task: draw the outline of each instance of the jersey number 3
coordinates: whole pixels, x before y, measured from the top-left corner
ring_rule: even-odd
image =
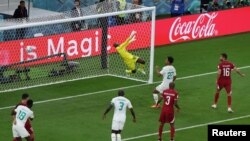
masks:
[[[166,100],[165,104],[168,105],[169,105],[171,97],[170,96],[166,96]]]
[[[123,103],[125,102],[120,102],[120,105],[119,110],[122,111],[125,104]]]

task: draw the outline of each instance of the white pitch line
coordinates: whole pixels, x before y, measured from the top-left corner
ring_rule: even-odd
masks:
[[[38,104],[50,102],[63,100],[75,98],[88,96],[103,93],[115,91],[122,89],[126,89],[139,87],[148,85],[152,85],[150,84],[144,83],[146,84],[141,84],[129,86],[117,88],[100,91],[87,93],[86,93],[73,96],[69,96],[65,97],[57,98],[47,100],[39,101],[35,102],[35,104]],[[206,73],[194,75],[183,77],[177,78],[177,80],[181,80],[193,78],[198,77],[205,76],[217,73],[218,72],[208,72],[210,73]],[[12,106],[1,107],[0,110],[10,109],[14,107],[14,105]],[[250,68],[250,66],[243,66],[245,67],[241,67],[238,69],[243,69]],[[156,81],[158,82],[154,82],[153,84],[161,83],[163,81]]]
[[[213,124],[223,123],[225,122],[237,120],[246,118],[250,118],[250,115],[244,115],[246,116],[242,116],[228,119],[224,120],[217,121],[205,123],[203,124],[199,124],[191,126],[189,126],[181,128],[176,129],[176,131],[179,131],[191,129],[205,126]],[[128,138],[122,140],[124,141],[128,141],[137,139],[142,138],[153,136],[158,135],[158,133],[150,133],[152,134],[147,134],[139,136]],[[165,131],[162,133],[168,133],[171,131],[167,130],[169,131]]]

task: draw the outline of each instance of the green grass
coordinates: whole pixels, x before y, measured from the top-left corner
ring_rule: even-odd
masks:
[[[115,96],[117,91],[110,91],[97,93],[93,95],[88,95],[80,97],[63,100],[48,102],[34,105],[33,109],[36,117],[32,123],[35,131],[36,141],[110,141],[110,130],[113,113],[109,113],[106,120],[101,120],[102,114],[112,98]],[[243,116],[250,114],[249,109],[250,94],[249,82],[250,68],[241,70],[247,76],[243,78],[233,73],[233,108],[236,112],[232,114],[227,113],[226,108],[226,96],[224,91],[222,92],[217,110],[212,110],[210,107],[212,103],[215,90],[215,84],[216,74],[197,77],[179,80],[175,83],[180,94],[179,102],[182,109],[176,116],[176,129],[180,128]],[[177,74],[179,78],[192,75],[216,71],[217,66],[220,53],[225,52],[229,54],[229,59],[238,67],[250,65],[249,58],[249,47],[250,33],[205,40],[178,44],[157,48],[155,54],[155,64],[162,66],[166,57],[171,54],[176,59],[174,64],[177,70]],[[94,92],[123,87],[137,85],[142,83],[134,81],[111,77],[96,78],[30,89],[0,94],[0,107],[10,106],[15,104],[19,101],[20,95],[24,92],[28,92],[35,101],[39,101]],[[137,116],[137,124],[132,123],[131,115],[128,115],[127,121],[122,135],[123,139],[158,132],[158,121],[160,110],[152,109],[150,107],[153,102],[151,92],[158,83],[150,85],[138,86],[139,87],[125,89],[126,95],[132,102]],[[176,140],[179,141],[207,141],[207,127],[203,126],[195,128],[176,132]],[[0,141],[12,140],[10,109],[0,110]],[[250,117],[244,119],[236,120],[219,124],[250,124]],[[142,141],[157,140],[157,136],[151,136],[143,138],[135,139],[135,141]],[[164,140],[169,140],[169,134],[164,134]],[[159,81],[163,78],[155,77],[154,82]],[[166,130],[170,129],[168,125],[164,129]]]

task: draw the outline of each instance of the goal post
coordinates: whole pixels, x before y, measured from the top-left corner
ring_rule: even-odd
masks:
[[[3,41],[0,41],[0,92],[12,91],[29,88],[54,84],[102,76],[111,76],[149,83],[153,83],[155,23],[155,7],[148,7],[136,5],[127,2],[126,10],[120,10],[115,7],[116,0],[102,2],[88,7],[81,8],[81,11],[70,11],[54,15],[49,15],[45,17],[39,17],[31,19],[18,19],[4,20],[0,26],[0,30],[3,34]],[[128,67],[116,50],[113,43],[121,43],[125,41],[132,31],[137,31],[136,40],[127,47],[128,52],[146,61],[145,68],[146,75],[138,72],[128,75],[125,71]],[[14,78],[25,72],[29,79]],[[136,69],[140,67],[140,64],[136,63]],[[120,15],[122,15],[123,20],[120,21]],[[70,67],[74,68],[71,71]]]

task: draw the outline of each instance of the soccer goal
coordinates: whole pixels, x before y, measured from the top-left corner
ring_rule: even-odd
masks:
[[[1,21],[0,28],[1,37],[0,44],[0,92],[12,91],[29,88],[90,78],[96,77],[107,76],[118,77],[148,83],[153,83],[153,77],[154,48],[155,20],[155,7],[148,7],[127,3],[125,7],[121,10],[116,0],[109,0],[87,7],[81,8],[80,10],[70,11],[53,15],[49,15],[45,17],[40,17],[24,19],[14,19]],[[113,44],[124,42],[130,35],[131,31],[136,31],[136,40],[126,48],[130,53],[146,61],[145,68],[146,75],[139,72],[128,74],[125,71],[128,67],[117,52]]]

